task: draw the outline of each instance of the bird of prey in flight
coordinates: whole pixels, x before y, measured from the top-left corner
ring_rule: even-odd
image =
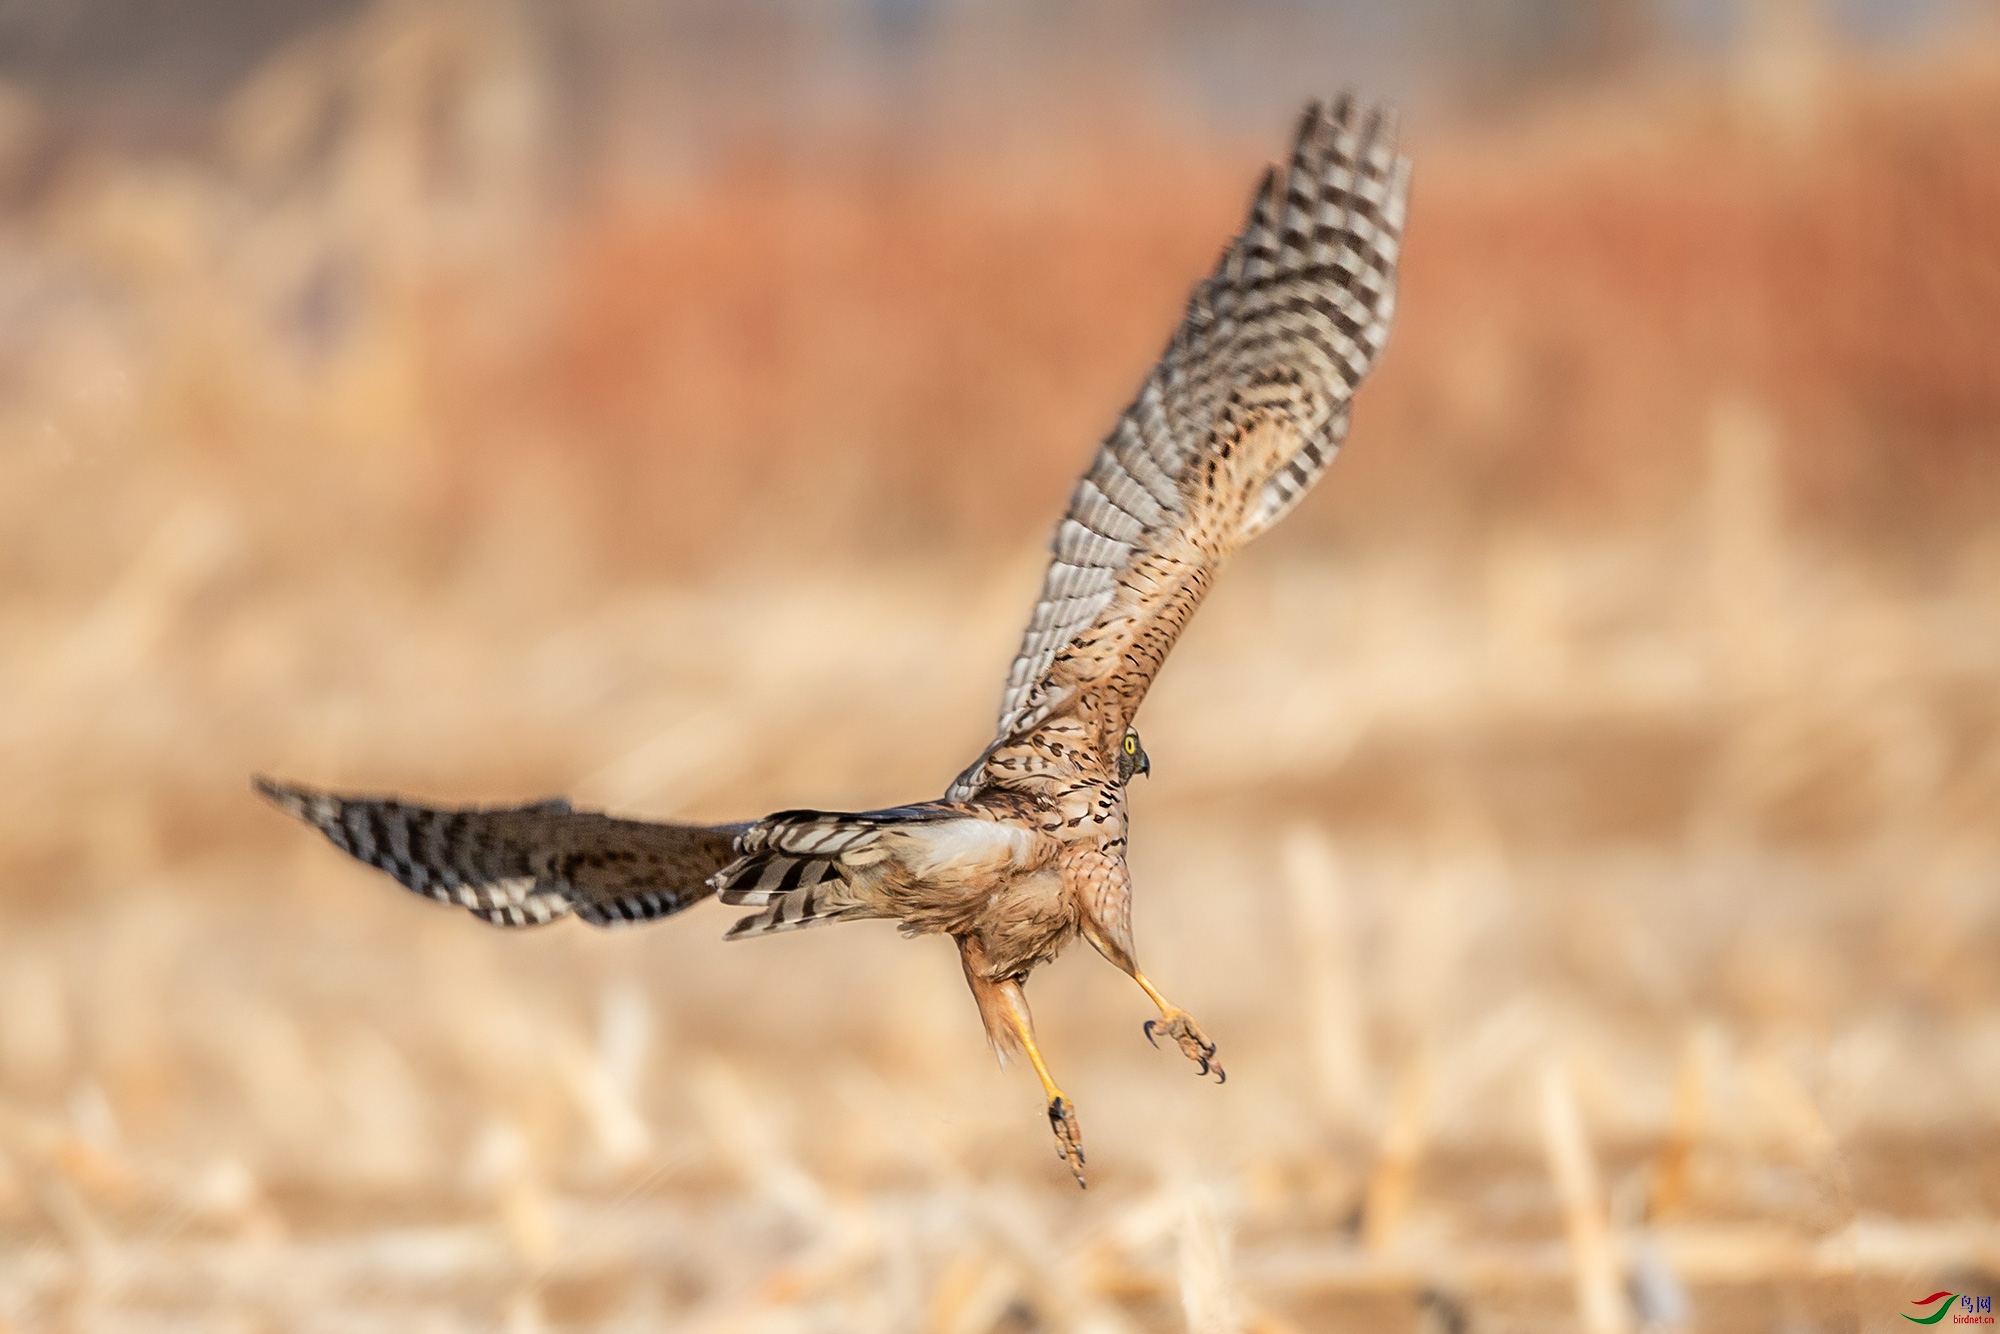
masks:
[[[674,915],[710,895],[753,910],[728,931],[732,940],[863,917],[896,920],[906,934],[950,936],[995,1052],[1024,1054],[1041,1080],[1058,1154],[1083,1185],[1081,1122],[1038,1051],[1023,984],[1080,936],[1136,982],[1161,1012],[1145,1035],[1172,1039],[1203,1074],[1225,1078],[1214,1043],[1140,971],[1131,931],[1125,785],[1151,767],[1132,721],[1158,670],[1229,556],[1285,516],[1324,472],[1348,432],[1353,395],[1383,347],[1392,319],[1409,175],[1386,108],[1362,115],[1346,96],[1305,110],[1287,166],[1265,170],[1243,229],[1195,289],[1163,355],[1093,456],[1052,539],[1052,561],[1005,686],[994,738],[938,799],[861,813],[790,809],[743,823],[708,827],[646,822],[575,810],[561,800],[507,809],[436,809],[389,799],[338,795],[260,778],[258,790],[349,853],[412,889],[502,926],[534,926],[571,914],[603,927]]]

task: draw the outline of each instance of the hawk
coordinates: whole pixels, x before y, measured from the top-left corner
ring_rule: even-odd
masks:
[[[436,809],[387,798],[343,796],[259,777],[257,790],[349,853],[412,889],[502,926],[537,926],[571,914],[602,927],[672,916],[711,895],[751,910],[727,932],[732,940],[865,917],[897,921],[905,934],[950,936],[996,1055],[1024,1054],[1041,1080],[1059,1157],[1085,1183],[1080,1119],[1038,1051],[1023,984],[1080,936],[1134,980],[1161,1012],[1144,1034],[1173,1040],[1203,1075],[1226,1079],[1214,1042],[1140,971],[1131,930],[1125,787],[1151,765],[1132,722],[1153,678],[1229,556],[1284,517],[1322,475],[1348,432],[1353,395],[1383,348],[1392,318],[1409,175],[1386,107],[1359,116],[1351,96],[1306,108],[1286,168],[1266,168],[1243,229],[1195,291],[1163,355],[1095,454],[1052,538],[1053,558],[1006,683],[994,738],[937,800],[861,813],[790,809],[743,823],[703,827],[615,818],[553,801],[507,809]]]

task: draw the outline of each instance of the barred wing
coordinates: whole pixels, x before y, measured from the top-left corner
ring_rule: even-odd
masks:
[[[1410,173],[1407,160],[1396,155],[1393,115],[1381,108],[1358,121],[1350,97],[1329,108],[1315,102],[1305,112],[1287,170],[1267,170],[1243,232],[1226,248],[1214,273],[1196,287],[1182,322],[1153,372],[1098,451],[1053,539],[1053,561],[1003,694],[995,747],[1036,728],[1143,646],[1150,650],[1120,684],[1125,722],[1222,558],[1282,518],[1318,479],[1346,435],[1351,397],[1386,341],[1395,302],[1395,278]],[[1114,738],[1123,721],[1102,719]],[[952,791],[962,796],[977,766]]]
[[[506,809],[436,809],[406,804],[396,799],[341,796],[259,777],[255,788],[280,808],[322,832],[336,847],[432,899],[461,905],[490,924],[515,927],[539,925],[572,913],[595,926],[616,926],[675,914],[713,892],[707,880],[735,858],[735,838],[747,825],[706,827],[650,823],[573,810],[562,799]]]

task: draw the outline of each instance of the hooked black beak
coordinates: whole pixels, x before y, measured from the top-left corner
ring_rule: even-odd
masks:
[[[1137,772],[1142,776],[1150,777],[1150,757],[1141,751]]]

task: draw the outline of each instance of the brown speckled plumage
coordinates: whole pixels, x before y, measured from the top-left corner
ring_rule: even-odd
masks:
[[[1131,933],[1125,783],[1150,767],[1131,722],[1161,666],[1228,557],[1287,513],[1321,475],[1347,434],[1352,396],[1388,337],[1409,174],[1386,110],[1361,117],[1348,98],[1306,110],[1287,168],[1265,172],[1245,227],[1197,289],[1159,362],[1098,450],[1053,538],[1051,566],[1005,687],[995,739],[939,800],[874,812],[784,811],[747,824],[709,827],[656,824],[573,811],[561,801],[505,810],[440,810],[258,781],[262,792],[353,855],[415,889],[505,926],[537,925],[571,913],[603,926],[674,914],[714,892],[726,903],[753,908],[728,934],[749,937],[851,918],[892,918],[910,935],[951,935],[995,1050],[1026,1053],[1042,1079],[1059,1154],[1083,1182],[1080,1125],[1036,1049],[1022,984],[1080,935],[1137,981],[1163,1012],[1146,1034],[1171,1036],[1204,1074],[1222,1075],[1213,1043],[1138,970]]]

